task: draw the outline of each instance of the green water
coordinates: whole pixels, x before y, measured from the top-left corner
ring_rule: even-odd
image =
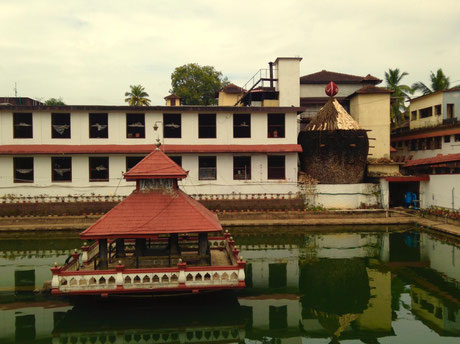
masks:
[[[82,245],[76,237],[63,237],[41,238],[36,236],[22,239],[0,238],[0,343],[290,343],[460,343],[460,242],[442,236],[400,228],[396,231],[383,228],[377,231],[370,228],[360,232],[339,232],[332,229],[326,232],[307,232],[301,228],[260,229],[240,228],[231,231],[247,263],[246,276],[247,288],[243,291],[157,298],[93,299],[69,300],[37,295],[33,291],[40,288],[51,277],[49,267],[55,262],[63,263],[73,249]]]

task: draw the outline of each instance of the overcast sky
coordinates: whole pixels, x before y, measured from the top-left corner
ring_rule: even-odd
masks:
[[[156,0],[90,1],[36,0],[0,0],[0,96],[14,96],[14,83],[17,82],[18,95],[45,100],[51,97],[62,97],[67,104],[124,104],[124,93],[133,84],[144,85],[154,105],[163,105],[170,88],[170,76],[175,67],[192,62],[213,66],[241,87],[259,68],[267,68],[267,63],[279,56],[302,56],[301,75],[313,73],[323,69],[357,75],[371,74],[382,79],[386,70],[397,67],[411,74],[403,80],[409,85],[418,80],[429,84],[429,73],[440,68],[454,81],[460,79],[460,0],[397,0],[350,0],[344,1],[312,0],[252,1]]]

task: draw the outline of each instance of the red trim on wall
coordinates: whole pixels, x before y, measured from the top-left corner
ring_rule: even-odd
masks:
[[[443,136],[451,135],[460,134],[460,128],[454,128],[456,129],[444,130],[436,130],[434,131],[417,134],[416,134],[394,137],[391,138],[391,142],[397,142],[415,139]]]
[[[425,181],[429,181],[430,179],[429,175],[424,175],[422,176],[410,176],[390,177],[385,177],[385,180],[389,182],[408,182]]]

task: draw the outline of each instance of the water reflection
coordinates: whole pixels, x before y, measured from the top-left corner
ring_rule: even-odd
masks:
[[[78,240],[56,240],[14,241],[0,241],[0,281],[3,291],[0,295],[0,342],[89,343],[238,343],[246,342],[267,343],[300,343],[304,339],[326,338],[329,343],[355,339],[365,343],[377,343],[386,337],[397,336],[400,341],[418,336],[417,342],[446,342],[460,336],[460,244],[422,232],[408,231],[376,233],[371,232],[351,233],[306,233],[300,230],[284,231],[282,235],[242,229],[233,231],[234,237],[247,261],[247,289],[239,293],[211,294],[199,296],[148,300],[93,300],[73,306],[69,301],[34,296],[30,291],[41,287],[41,283],[49,278],[49,266],[56,260],[63,262],[72,248],[81,245]]]

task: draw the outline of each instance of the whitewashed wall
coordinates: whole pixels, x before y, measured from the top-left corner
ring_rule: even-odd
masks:
[[[450,175],[430,175],[430,180],[420,182],[420,186],[421,208],[428,208],[433,206],[438,207],[443,207],[452,209],[452,205],[456,210],[460,209],[460,174],[452,174]],[[454,200],[454,206],[452,203]]]

